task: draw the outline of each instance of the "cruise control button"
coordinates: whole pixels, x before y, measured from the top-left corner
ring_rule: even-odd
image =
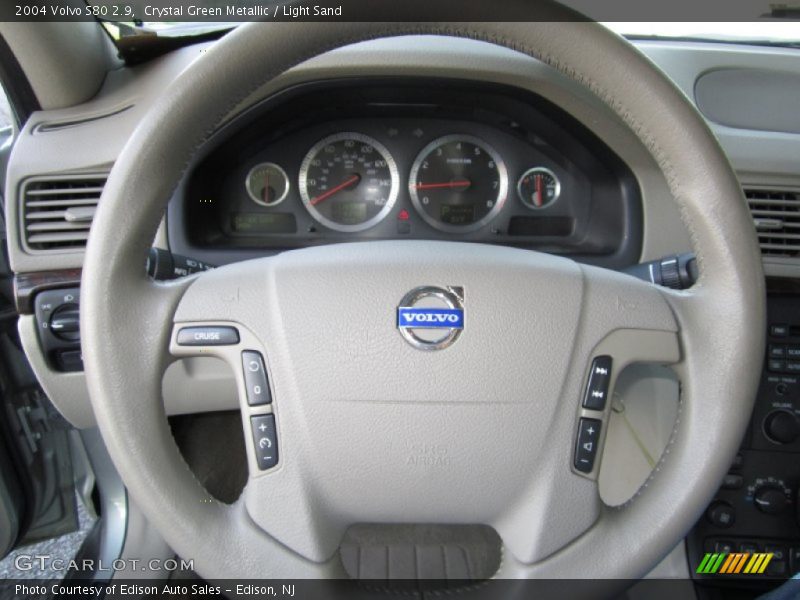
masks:
[[[278,460],[277,436],[274,415],[270,414],[251,417],[251,423],[256,459],[260,470],[266,470],[275,466]]]
[[[596,419],[580,418],[574,461],[574,465],[577,470],[586,473],[588,473],[592,471],[597,453],[601,428],[601,421]]]
[[[272,399],[265,368],[263,358],[259,352],[253,351],[244,351],[242,354],[242,360],[248,406],[259,406],[272,403]]]
[[[232,327],[201,327],[185,327],[179,330],[177,338],[177,344],[183,346],[209,346],[232,345],[239,343],[239,335],[237,330]]]
[[[601,411],[605,408],[611,376],[612,360],[611,356],[598,356],[593,361],[583,401],[583,407],[588,409]]]

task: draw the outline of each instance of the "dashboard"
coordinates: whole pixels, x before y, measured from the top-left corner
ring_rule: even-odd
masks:
[[[173,249],[218,264],[288,248],[365,239],[444,239],[510,245],[558,253],[616,268],[635,263],[641,251],[641,202],[638,184],[629,169],[603,142],[554,105],[534,94],[509,87],[457,81],[356,79],[318,82],[293,88],[256,106],[211,137],[172,200],[168,221]]]

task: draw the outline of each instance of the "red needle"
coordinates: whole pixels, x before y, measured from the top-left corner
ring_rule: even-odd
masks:
[[[333,188],[319,195],[311,200],[310,203],[313,207],[352,184],[361,180],[361,175],[355,174],[347,180]]]
[[[535,177],[535,202],[536,206],[542,206],[543,202],[542,193],[542,175],[538,174]]]
[[[420,190],[428,189],[445,188],[467,187],[472,183],[468,180],[459,181],[440,183],[429,183],[425,184],[421,183],[415,185],[415,189]]]

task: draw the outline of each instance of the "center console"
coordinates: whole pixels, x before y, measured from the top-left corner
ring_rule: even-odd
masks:
[[[700,591],[713,592],[714,588],[752,589],[754,594],[777,584],[800,570],[800,505],[797,498],[800,484],[800,294],[773,291],[768,296],[767,347],[758,394],[750,425],[738,453],[714,498],[688,538],[689,565]],[[706,553],[727,554],[739,553],[750,555],[739,560],[744,566],[722,569],[726,556],[718,568],[701,568]],[[750,558],[757,553],[773,554],[762,571],[746,573]]]

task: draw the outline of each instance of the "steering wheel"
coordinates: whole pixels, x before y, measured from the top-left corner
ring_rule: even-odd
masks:
[[[636,578],[644,575],[686,534],[709,501],[737,449],[752,408],[764,346],[765,294],[759,248],[738,182],[719,145],[692,105],[653,64],[623,39],[594,23],[569,22],[574,16],[552,7],[551,23],[348,23],[246,24],[225,37],[180,76],[140,124],[115,162],[96,215],[83,270],[81,318],[86,375],[97,421],[112,458],[132,496],[178,554],[191,559],[203,577],[344,578],[337,550],[346,528],[355,523],[479,523],[491,525],[503,540],[504,556],[498,578]],[[468,37],[501,45],[537,58],[590,89],[634,131],[661,167],[693,242],[702,276],[689,291],[665,290],[621,274],[545,254],[497,246],[427,241],[384,241],[315,247],[230,265],[171,283],[148,280],[143,265],[164,209],[193,155],[226,116],[259,86],[308,58],[350,43],[407,33]],[[594,418],[601,428],[595,443],[602,444],[609,411],[583,409],[582,397],[594,357],[612,357],[612,380],[627,364],[639,361],[672,364],[682,386],[678,422],[660,463],[642,489],[621,508],[606,507],[599,498],[595,466],[584,473],[575,459],[580,418]],[[228,362],[237,380],[250,474],[240,500],[229,506],[209,498],[180,455],[168,426],[161,397],[162,373],[171,360],[197,354],[217,356]],[[452,291],[463,308],[465,328],[447,348],[423,352],[397,333],[397,309],[404,295],[425,285]],[[248,405],[254,380],[246,379],[250,350],[262,355],[272,404]],[[215,346],[225,335],[207,331],[203,346],[186,345],[180,330],[194,326],[234,327],[239,340]],[[257,454],[256,423],[264,423],[278,456]],[[444,461],[411,460],[421,447],[447,455]]]

